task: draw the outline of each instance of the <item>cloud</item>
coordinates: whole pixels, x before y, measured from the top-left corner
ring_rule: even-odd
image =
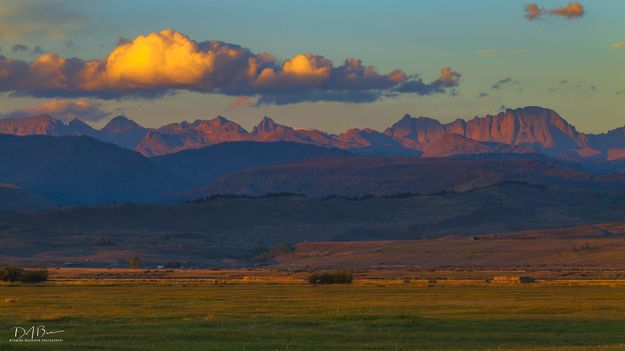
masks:
[[[111,117],[111,113],[102,110],[100,104],[91,101],[86,99],[69,100],[61,99],[44,102],[37,106],[27,108],[13,111],[5,114],[0,114],[0,119],[9,118],[21,118],[25,117],[45,114],[50,115],[58,119],[66,121],[70,121],[76,118],[85,121],[97,121]]]
[[[40,55],[44,53],[44,52],[43,48],[39,46],[35,46],[31,51],[31,54],[36,55]]]
[[[27,45],[21,44],[18,43],[18,44],[13,45],[11,49],[14,52],[19,52],[28,51],[28,49],[29,49]]]
[[[502,79],[501,79],[491,86],[491,88],[497,90],[510,86],[518,84],[518,83],[519,82],[514,80],[510,77]]]
[[[415,75],[410,75],[398,69],[382,75],[372,66],[367,66],[357,59],[348,59],[338,66],[324,56],[307,53],[297,55],[282,61],[267,53],[255,53],[240,46],[219,41],[197,42],[171,28],[160,32],[141,35],[133,40],[121,40],[109,55],[103,59],[85,60],[74,58],[64,58],[54,54],[45,54],[30,62],[15,60],[0,56],[0,91],[10,92],[14,95],[27,95],[39,97],[95,97],[105,99],[132,98],[153,98],[183,90],[207,93],[217,93],[235,96],[259,96],[256,104],[273,103],[278,104],[305,101],[329,101],[366,102],[407,92],[422,95],[441,94],[458,85],[461,75],[448,67],[441,70],[441,76],[435,81],[427,83]]]
[[[230,102],[227,107],[227,110],[233,110],[239,108],[245,108],[250,107],[254,105],[254,101],[250,98],[246,96],[235,96]]]
[[[529,52],[531,50],[522,48],[520,49],[496,49],[478,50],[477,52],[480,56],[487,57],[493,57],[501,55],[516,54],[520,54]]]
[[[44,53],[44,49],[40,46],[35,46],[31,49],[28,45],[20,43],[13,45],[12,48],[11,48],[13,52],[23,52],[30,51],[31,56],[32,55],[40,55]]]
[[[481,56],[490,57],[495,56],[498,54],[498,50],[490,49],[486,50],[478,50],[478,54]]]
[[[569,19],[584,16],[585,12],[582,4],[578,2],[572,2],[567,5],[563,7],[556,8],[549,11],[549,14],[564,17]]]
[[[616,43],[611,43],[610,46],[613,47],[618,48],[625,47],[625,42],[614,42]]]
[[[41,36],[50,39],[59,40],[65,38],[66,34],[70,32],[75,32],[84,26],[88,19],[85,15],[72,10],[67,6],[67,2],[60,0],[49,0],[45,1],[29,0],[6,0],[0,3],[0,39],[17,39],[29,36]]]
[[[530,21],[535,19],[539,17],[543,14],[545,10],[544,7],[540,8],[536,3],[532,3],[525,6],[525,13],[526,11],[525,17]]]
[[[447,88],[453,88],[458,86],[461,76],[460,72],[455,72],[449,67],[445,67],[441,69],[441,73],[438,79],[430,83],[426,83],[417,77],[414,77],[408,81],[398,86],[394,91],[401,93],[416,93],[420,95],[429,95],[433,94],[444,93]]]
[[[535,3],[531,3],[525,6],[525,17],[531,21],[537,19],[545,14],[562,17],[570,19],[581,17],[586,13],[582,4],[578,2],[572,2],[567,5],[549,10],[544,7],[539,7],[539,5]]]

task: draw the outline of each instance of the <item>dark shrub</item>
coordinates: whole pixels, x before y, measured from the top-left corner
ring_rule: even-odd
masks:
[[[103,237],[99,238],[96,244],[102,246],[107,246],[114,245],[113,240],[110,238]]]
[[[21,281],[25,283],[37,283],[46,281],[48,278],[48,271],[46,270],[25,270],[21,278]]]
[[[336,271],[334,272],[316,273],[311,275],[308,280],[310,284],[349,284],[353,281],[353,276],[351,271]]]
[[[178,261],[173,261],[172,260],[165,262],[164,267],[165,268],[181,268],[183,267],[183,263]]]
[[[24,272],[23,269],[16,267],[6,266],[4,267],[0,267],[0,280],[2,281],[6,281],[13,282],[21,280],[21,278]]]
[[[48,270],[25,270],[21,268],[15,267],[0,267],[0,280],[2,281],[15,282],[20,281],[26,283],[36,283],[46,281],[48,277]]]

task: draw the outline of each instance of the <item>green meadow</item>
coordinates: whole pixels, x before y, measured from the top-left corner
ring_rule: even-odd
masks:
[[[315,286],[300,284],[167,285],[159,284],[129,284],[91,285],[87,283],[71,285],[42,284],[37,286],[9,285],[0,286],[0,350],[260,350],[597,350],[625,350],[625,286],[610,286],[497,286],[479,285],[426,287],[409,284],[378,285]],[[52,336],[64,340],[59,343],[9,343],[12,326],[28,327],[43,324],[48,331],[65,330]]]

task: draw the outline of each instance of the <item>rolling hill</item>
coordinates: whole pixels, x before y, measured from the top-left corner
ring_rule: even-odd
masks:
[[[189,188],[204,185],[217,178],[231,172],[259,166],[281,164],[323,157],[340,156],[350,155],[347,151],[337,149],[290,142],[228,142],[202,148],[186,150],[171,154],[150,158],[151,161],[169,170],[184,180],[185,186]]]
[[[625,191],[625,175],[597,176],[567,164],[544,158],[487,158],[483,159],[443,158],[337,157],[311,160],[281,165],[260,167],[234,172],[219,178],[205,187],[182,193],[182,198],[187,200],[218,194],[233,194],[262,195],[270,193],[298,193],[314,197],[323,197],[331,195],[354,196],[362,196],[367,194],[382,195],[390,195],[404,193],[428,194],[449,191],[461,192],[506,181],[523,181],[574,189],[583,189],[595,191]]]
[[[506,182],[461,193],[444,193],[432,195],[409,195],[355,199],[340,197],[315,199],[298,196],[275,196],[252,199],[248,198],[216,197],[200,203],[173,205],[124,204],[84,207],[66,207],[34,213],[0,212],[0,234],[4,239],[0,254],[0,261],[37,265],[48,265],[75,262],[89,266],[125,266],[128,255],[138,255],[146,265],[162,264],[168,260],[192,262],[199,266],[247,265],[253,263],[255,256],[269,250],[278,243],[293,244],[303,242],[386,240],[428,240],[450,235],[477,236],[495,233],[502,235],[516,231],[568,227],[623,220],[625,213],[625,197],[581,191],[565,190],[517,182]]]
[[[54,207],[56,204],[42,197],[20,188],[10,185],[0,184],[0,211],[29,211],[40,210]]]

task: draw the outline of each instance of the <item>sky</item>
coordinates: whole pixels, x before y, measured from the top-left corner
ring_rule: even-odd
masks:
[[[554,109],[583,132],[602,132],[625,125],[625,2],[620,0],[559,1],[476,0],[300,1],[296,0],[248,1],[168,1],[152,0],[64,1],[0,0],[0,117],[19,117],[45,112],[62,119],[81,118],[98,127],[115,115],[123,114],[145,126],[154,128],[170,122],[212,118],[221,114],[249,129],[267,114],[280,123],[296,127],[338,132],[355,127],[383,130],[406,114],[432,117],[444,122],[498,113],[501,109],[537,105]]]

